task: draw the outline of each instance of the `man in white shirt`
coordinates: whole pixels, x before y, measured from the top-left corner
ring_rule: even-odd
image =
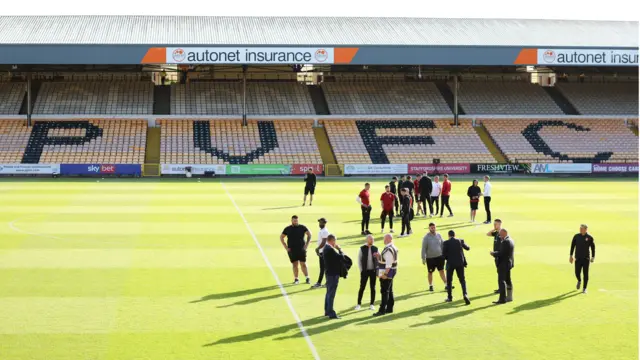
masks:
[[[438,214],[439,212],[439,199],[442,189],[442,185],[439,181],[439,176],[435,176],[432,185],[431,199],[431,203],[435,206],[435,214]],[[434,213],[431,213],[430,216],[433,217]]]
[[[390,234],[385,234],[384,241],[385,246],[382,252],[378,257],[379,266],[378,267],[378,275],[380,279],[382,297],[379,311],[373,314],[373,316],[378,316],[393,313],[394,302],[393,285],[393,280],[397,271],[398,251],[393,242],[393,236]]]
[[[485,177],[484,175],[484,188],[483,193],[485,210],[487,215],[487,220],[483,223],[486,224],[490,224],[491,222],[491,214],[490,205],[491,201],[492,185],[490,182],[490,178],[487,174]]]
[[[370,310],[375,310],[374,304],[375,300],[376,270],[378,250],[376,246],[374,246],[374,239],[373,235],[368,235],[366,238],[366,243],[358,250],[358,261],[357,261],[361,276],[360,279],[360,286],[358,294],[358,301],[355,309],[356,311],[361,309],[361,304],[367,282],[369,282],[370,292]]]
[[[320,230],[318,234],[318,238],[317,243],[318,245],[315,251],[319,258],[320,269],[319,274],[318,281],[311,288],[318,288],[322,287],[322,283],[325,273],[325,269],[323,255],[323,250],[326,244],[327,238],[330,233],[326,227],[327,220],[324,218],[320,218],[318,221]]]

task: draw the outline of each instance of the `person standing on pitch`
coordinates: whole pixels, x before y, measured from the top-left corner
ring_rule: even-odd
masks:
[[[420,180],[420,188],[421,194],[420,198],[422,202],[422,206],[424,210],[425,214],[425,219],[427,216],[426,211],[428,202],[429,214],[433,217],[433,209],[431,201],[431,195],[433,186],[431,178],[428,175],[426,171]]]
[[[306,173],[304,178],[305,184],[304,196],[303,205],[304,206],[306,205],[306,201],[307,195],[310,195],[310,201],[309,206],[312,206],[313,198],[315,190],[316,182],[316,176],[314,173],[312,168],[309,168]]]
[[[319,228],[320,228],[317,241],[318,245],[315,251],[319,259],[319,266],[320,268],[318,280],[311,288],[321,288],[323,279],[325,272],[324,262],[323,255],[323,250],[326,245],[326,242],[330,231],[326,228],[327,220],[323,218],[318,219]]]
[[[443,217],[444,207],[446,206],[448,211],[450,213],[448,217],[453,217],[453,214],[449,204],[450,195],[451,191],[451,181],[449,180],[449,176],[448,174],[444,174],[444,179],[442,185],[442,189],[441,196],[442,202],[440,210],[440,217]]]
[[[303,225],[299,224],[298,216],[294,215],[291,219],[291,225],[286,227],[283,231],[280,237],[280,241],[287,252],[293,267],[294,280],[294,284],[299,284],[298,275],[298,264],[306,278],[306,283],[310,285],[310,279],[308,275],[308,271],[306,265],[306,251],[311,239],[311,232]],[[303,240],[306,234],[306,242]],[[287,238],[287,242],[285,244],[285,237]]]
[[[408,236],[413,233],[411,229],[411,214],[413,210],[412,207],[412,199],[409,191],[406,187],[401,190],[402,201],[401,199],[401,212],[402,226],[401,233],[400,237]]]
[[[481,195],[481,190],[478,184],[478,180],[474,179],[472,185],[468,189],[467,195],[470,200],[470,207],[471,211],[470,214],[470,218],[471,222],[475,222],[475,218],[478,207],[479,199]]]
[[[494,224],[494,229],[488,232],[487,236],[493,237],[493,252],[498,252],[500,249],[501,240],[500,236],[500,232],[502,225],[502,221],[499,219],[495,219]],[[499,273],[498,258],[494,258],[497,272]],[[494,291],[494,293],[499,294],[500,290],[498,289]],[[497,283],[500,285],[500,282]]]
[[[595,246],[594,239],[591,235],[587,233],[588,227],[584,223],[580,227],[580,232],[573,237],[570,252],[570,263],[575,262],[575,274],[578,281],[576,287],[577,291],[580,289],[581,281],[581,272],[582,270],[584,280],[583,293],[587,294],[587,287],[589,279],[589,266],[595,259]],[[575,251],[575,260],[574,257],[574,249]]]
[[[433,272],[437,269],[444,284],[447,285],[447,279],[444,270],[445,261],[442,250],[443,240],[440,234],[436,232],[436,225],[433,223],[429,223],[429,231],[424,237],[422,243],[422,249],[421,256],[423,265],[427,265],[428,275],[429,291],[433,292]]]
[[[497,251],[491,251],[490,254],[496,258],[498,263],[498,268],[499,290],[500,295],[498,300],[493,302],[495,304],[504,304],[513,300],[513,287],[511,277],[511,271],[514,265],[514,241],[509,237],[507,229],[503,228],[499,231],[500,241],[500,249]]]
[[[370,310],[375,310],[374,304],[375,300],[375,288],[377,275],[376,271],[377,265],[378,248],[374,244],[374,239],[373,235],[367,235],[365,244],[359,249],[358,256],[358,264],[361,276],[360,277],[360,284],[357,303],[355,310],[361,310],[361,304],[367,282],[369,282],[370,292]]]
[[[426,209],[423,209],[420,198],[421,193],[420,186],[420,181],[423,175],[419,174],[418,174],[416,178],[417,179],[413,181],[414,189],[414,198],[415,202],[417,205],[417,209],[415,215],[415,216],[419,216],[422,212],[425,216],[426,214]]]
[[[490,207],[491,199],[492,185],[490,182],[490,178],[487,174],[487,176],[484,176],[484,188],[483,193],[485,210],[487,215],[487,220],[483,223],[486,224],[490,224],[491,222],[491,211]]]
[[[369,194],[370,184],[365,182],[364,188],[359,194],[356,200],[361,206],[362,219],[361,224],[361,235],[367,235],[371,234],[368,228],[369,227],[370,215],[372,208],[370,204],[370,192]]]
[[[398,257],[398,251],[393,242],[393,236],[387,233],[384,237],[384,242],[385,246],[381,254],[378,255],[378,276],[380,277],[381,293],[381,302],[379,311],[373,314],[373,316],[378,316],[393,313],[393,310],[395,302],[393,291],[393,281],[397,271]]]
[[[325,298],[325,316],[327,316],[331,319],[341,319],[336,313],[334,309],[334,302],[337,291],[344,255],[340,247],[336,242],[336,239],[334,235],[330,234],[327,238],[327,243],[323,250],[323,255],[325,263],[326,275],[326,288],[327,290]]]
[[[399,202],[398,189],[397,185],[398,179],[395,175],[389,184],[390,190],[390,191],[395,197],[394,203],[395,211],[395,215],[399,214]]]
[[[403,188],[404,188],[408,189],[409,193],[409,197],[410,195],[413,200],[414,194],[414,184],[412,178],[413,177],[409,175],[408,177],[407,175],[407,179],[404,184]]]
[[[384,233],[385,222],[387,217],[389,217],[390,232],[393,233],[394,203],[398,201],[396,197],[390,190],[390,185],[385,185],[385,192],[381,196],[380,201],[381,199],[381,206],[382,210],[381,217],[381,232]]]
[[[442,186],[439,182],[439,176],[435,176],[433,184],[432,183],[433,188],[431,194],[430,193],[431,199],[431,203],[435,209],[435,214],[439,214],[439,206],[440,208],[439,199],[441,193],[442,187]],[[433,213],[430,215],[433,216]]]
[[[447,281],[447,293],[448,295],[444,302],[452,302],[452,279],[454,271],[455,271],[461,286],[465,303],[469,305],[470,301],[467,295],[467,291],[465,275],[465,268],[467,265],[463,250],[470,250],[469,246],[464,243],[464,240],[455,238],[455,232],[450,229],[448,233],[449,239],[443,242],[443,256],[446,261],[446,269],[447,273],[446,277]]]

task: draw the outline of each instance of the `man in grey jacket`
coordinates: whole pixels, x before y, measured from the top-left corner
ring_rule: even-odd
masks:
[[[444,268],[445,260],[442,253],[443,240],[440,234],[436,232],[436,225],[433,223],[429,223],[429,232],[423,237],[422,246],[422,263],[427,265],[428,273],[429,291],[434,291],[433,286],[433,272],[437,269],[444,284],[447,284]]]

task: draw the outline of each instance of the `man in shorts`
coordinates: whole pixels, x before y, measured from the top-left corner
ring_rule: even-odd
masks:
[[[436,225],[433,223],[429,223],[429,232],[424,237],[422,243],[422,259],[423,265],[426,264],[428,272],[429,291],[434,291],[433,286],[433,272],[437,269],[444,284],[447,284],[445,272],[444,270],[445,260],[442,253],[443,240],[440,234],[436,232]]]
[[[284,229],[280,237],[280,241],[287,252],[293,268],[294,280],[294,284],[299,284],[298,275],[299,273],[298,264],[306,278],[306,284],[310,284],[310,279],[308,275],[308,271],[306,265],[306,251],[311,239],[311,232],[303,225],[298,223],[298,216],[294,215],[291,219],[291,224]],[[306,243],[304,238],[306,234]],[[285,238],[287,238],[286,244],[285,242]]]
[[[316,176],[314,173],[312,168],[309,168],[304,178],[305,184],[303,204],[304,207],[306,204],[307,195],[310,195],[310,199],[309,206],[312,206],[313,198],[315,190],[316,182]]]

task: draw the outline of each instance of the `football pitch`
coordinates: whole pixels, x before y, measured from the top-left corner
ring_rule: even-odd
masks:
[[[485,236],[491,225],[469,224],[466,190],[471,180],[454,178],[451,204],[456,217],[434,218],[443,237],[450,228],[469,244],[467,278],[471,306],[465,306],[458,286],[454,291],[454,303],[444,303],[443,283],[434,275],[435,293],[427,292],[426,268],[420,262],[420,247],[429,219],[413,220],[414,235],[395,239],[399,252],[399,270],[394,286],[396,297],[395,313],[374,319],[370,310],[354,311],[360,277],[355,264],[347,280],[341,278],[335,305],[341,320],[323,318],[324,289],[311,290],[307,284],[294,285],[290,264],[278,236],[294,214],[314,232],[311,246],[315,246],[318,217],[328,218],[327,228],[336,235],[345,252],[354,260],[364,239],[360,234],[360,211],[355,199],[365,179],[319,179],[313,207],[302,207],[302,179],[184,179],[138,180],[0,179],[0,360],[71,360],[338,359],[638,359],[638,183],[636,179],[493,179],[492,209],[515,241],[514,302],[499,306],[492,305],[498,278],[490,252],[493,239]],[[569,264],[569,245],[580,224],[587,223],[596,243],[596,259],[591,268],[588,295],[576,291],[573,265]],[[379,199],[387,179],[372,180],[372,230],[380,247]],[[318,259],[310,248],[308,262],[312,283],[318,276]],[[485,220],[481,205],[477,220]],[[401,222],[395,222],[397,236]]]

